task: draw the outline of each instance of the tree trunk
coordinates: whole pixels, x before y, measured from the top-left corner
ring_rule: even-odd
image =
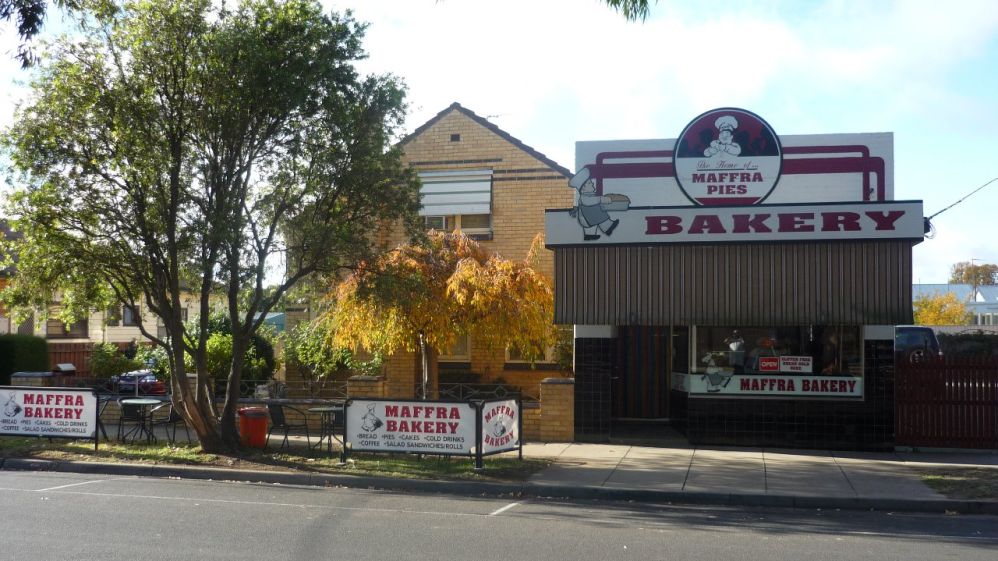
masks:
[[[419,334],[419,342],[421,357],[421,399],[426,400],[427,398],[427,388],[429,375],[428,362],[428,357],[425,336],[421,331]]]
[[[233,330],[232,339],[232,359],[231,370],[228,378],[225,403],[220,420],[221,438],[226,445],[238,448],[240,441],[239,435],[236,425],[236,412],[240,396],[241,376],[248,347],[248,339]]]
[[[173,405],[183,417],[188,426],[194,430],[203,451],[212,453],[224,451],[226,447],[220,435],[211,391],[206,384],[201,382],[204,378],[203,374],[199,374],[196,379],[195,387],[191,387],[184,364],[184,349],[181,343],[172,343],[170,350],[172,354],[173,369],[171,383],[173,390]]]

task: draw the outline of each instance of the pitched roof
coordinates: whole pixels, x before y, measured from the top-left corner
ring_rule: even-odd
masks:
[[[569,170],[511,135],[486,119],[477,115],[472,111],[455,102],[409,134],[401,140],[400,144],[404,145],[425,131],[451,112],[456,111],[466,116],[497,135],[550,167],[567,178],[569,178],[574,174]]]
[[[998,305],[998,285],[981,285],[977,287],[977,298],[972,298],[974,287],[968,284],[913,284],[913,297],[952,293],[960,300],[964,302],[972,309],[977,310],[981,308],[990,309]]]

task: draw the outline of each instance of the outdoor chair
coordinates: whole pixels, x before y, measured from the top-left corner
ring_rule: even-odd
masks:
[[[272,424],[267,436],[267,443],[269,446],[269,440],[271,435],[276,429],[283,430],[284,436],[281,447],[282,450],[289,445],[289,435],[290,431],[304,429],[306,437],[307,445],[311,448],[310,437],[306,414],[301,410],[291,406],[272,404],[268,404],[268,409]],[[302,420],[299,422],[289,422],[285,414],[287,412],[292,412]]]
[[[131,405],[122,403],[122,399],[118,399],[118,403],[120,414],[118,425],[117,439],[121,442],[126,442],[129,436],[140,437],[144,426],[144,412],[142,407],[137,405]],[[128,425],[132,426],[126,431]]]
[[[156,407],[149,413],[152,417],[151,423],[151,430],[155,430],[156,427],[163,426],[170,444],[172,445],[176,444],[176,439],[177,425],[181,423],[184,428],[188,443],[192,443],[188,428],[184,419],[174,407],[172,403],[165,403]],[[165,411],[166,415],[155,416],[158,411]]]

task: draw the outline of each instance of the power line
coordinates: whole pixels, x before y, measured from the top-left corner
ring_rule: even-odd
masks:
[[[944,208],[938,212],[925,219],[929,221],[933,218],[955,206],[992,183],[998,181],[998,177],[996,177],[977,188],[972,191],[963,197],[952,204]]]

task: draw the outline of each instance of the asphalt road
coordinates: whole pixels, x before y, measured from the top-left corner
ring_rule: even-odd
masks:
[[[0,506],[3,523],[0,560],[251,560],[424,560],[479,559],[571,561],[638,559],[812,561],[837,559],[918,560],[995,560],[998,556],[998,517],[803,510],[657,506],[640,504],[509,498],[408,495],[378,491],[56,473],[0,472]]]

